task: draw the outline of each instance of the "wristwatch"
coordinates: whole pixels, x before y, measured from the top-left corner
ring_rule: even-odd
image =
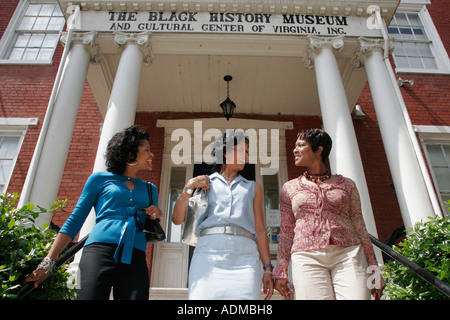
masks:
[[[192,195],[192,194],[194,190],[189,188],[186,186],[185,186],[183,190],[183,192],[188,193],[186,194]]]

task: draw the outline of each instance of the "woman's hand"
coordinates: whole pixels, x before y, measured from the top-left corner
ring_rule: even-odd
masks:
[[[271,273],[264,273],[263,280],[263,291],[266,295],[267,294],[264,300],[268,300],[272,297],[274,290],[274,284]]]
[[[193,195],[185,192],[182,192],[180,196],[177,200],[173,209],[172,218],[172,222],[177,225],[178,225],[184,222],[186,217],[186,211],[187,203],[188,199]],[[208,176],[202,175],[188,180],[186,187],[192,190],[198,188],[202,188],[207,191],[210,187],[210,180]]]
[[[208,176],[204,175],[200,176],[198,176],[189,180],[186,185],[189,189],[203,188],[204,190],[208,190],[210,186],[209,187],[210,182],[210,178]]]
[[[56,238],[48,253],[47,257],[43,259],[43,260],[33,272],[27,276],[24,282],[25,283],[31,282],[35,282],[34,287],[37,288],[39,284],[43,282],[48,275],[52,272],[53,262],[59,255],[62,251],[72,240],[70,236],[64,233],[58,233]]]
[[[46,257],[33,272],[26,277],[24,281],[24,284],[30,282],[34,282],[34,288],[37,288],[39,284],[43,282],[46,278],[52,271],[53,264],[53,260],[48,257]]]
[[[149,207],[145,210],[146,215],[148,215],[152,221],[153,220],[160,218],[162,215],[162,211],[157,207],[153,205]]]
[[[275,289],[284,297],[283,300],[293,300],[293,296],[294,292],[293,287],[288,281],[287,279],[277,279],[275,282]]]

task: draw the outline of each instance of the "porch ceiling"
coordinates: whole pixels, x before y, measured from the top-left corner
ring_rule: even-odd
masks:
[[[152,63],[143,67],[138,100],[138,111],[205,112],[222,112],[219,105],[226,97],[226,83],[223,79],[225,75],[230,75],[234,78],[230,82],[230,98],[237,104],[236,113],[320,115],[320,111],[314,69],[306,69],[303,62],[306,55],[308,40],[295,37],[276,37],[254,38],[221,35],[212,37],[196,35],[156,35],[151,38],[154,57]],[[113,41],[111,36],[100,36],[98,41],[103,55],[103,61],[97,65],[91,64],[88,80],[102,113],[105,113],[113,82],[120,58],[120,51],[112,45]],[[346,43],[344,51],[339,54],[337,59],[349,103],[349,110],[353,108],[366,81],[365,70],[354,70],[349,63],[358,43]]]
[[[226,97],[226,83],[223,79],[225,75],[230,75],[234,78],[230,83],[230,97],[237,105],[236,113],[320,115],[320,110],[314,70],[305,68],[303,62],[307,54],[308,40],[306,36],[278,35],[199,34],[195,33],[153,33],[151,37],[152,52],[155,58],[151,64],[143,67],[138,102],[138,111],[209,112],[221,112],[219,105]],[[264,1],[210,0],[187,1],[177,0],[86,0],[81,2],[70,0],[58,0],[67,19],[69,14],[67,9],[70,5],[80,3],[82,12],[137,11],[146,11],[247,12],[255,12],[277,14],[300,14],[341,15],[359,17],[367,16],[367,8],[371,5],[378,5],[386,22],[390,21],[398,5],[401,0],[268,0]],[[112,32],[99,32],[97,42],[103,59],[100,64],[90,64],[88,80],[101,112],[105,114],[121,52],[114,44]],[[356,37],[352,39],[346,36],[344,50],[337,55],[338,64],[346,92],[350,110],[352,110],[367,80],[364,70],[354,70],[349,63],[353,57],[358,44]]]

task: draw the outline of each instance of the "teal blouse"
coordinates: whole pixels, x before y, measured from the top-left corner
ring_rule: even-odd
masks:
[[[73,212],[66,221],[60,231],[68,235],[73,238],[77,235],[90,212],[92,207],[94,207],[96,216],[96,223],[87,240],[85,246],[94,243],[98,243],[119,244],[113,259],[119,262],[119,253],[122,248],[121,263],[130,264],[133,248],[146,252],[146,243],[145,234],[136,228],[135,213],[138,208],[146,208],[150,206],[150,201],[148,193],[147,182],[137,178],[133,178],[108,172],[98,172],[92,174],[88,179]],[[158,195],[156,186],[150,183],[151,188],[153,195],[153,205],[157,206],[158,202]],[[131,181],[135,184],[134,190],[129,189],[126,184],[127,179]],[[145,213],[141,211],[138,214],[141,221],[145,220]]]

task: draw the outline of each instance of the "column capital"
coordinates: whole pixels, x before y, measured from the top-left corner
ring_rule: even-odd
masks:
[[[342,35],[334,37],[327,37],[310,35],[308,36],[309,42],[308,49],[308,53],[304,61],[305,68],[310,69],[313,67],[313,61],[314,55],[320,53],[323,48],[330,48],[334,53],[338,53],[343,49],[344,43],[344,38]]]
[[[114,39],[115,43],[119,48],[123,48],[130,44],[134,44],[138,46],[142,52],[144,56],[144,64],[150,64],[154,60],[154,56],[152,52],[151,41],[150,42],[151,33],[147,31],[139,33],[127,33],[116,31],[114,33],[115,37]]]
[[[359,37],[358,40],[360,45],[358,49],[356,50],[355,55],[351,62],[350,62],[353,66],[356,69],[360,68],[364,66],[364,60],[368,57],[375,51],[379,51],[383,52],[385,48],[385,39],[371,39],[363,37]],[[388,41],[388,46],[389,54],[391,54],[394,48],[394,44],[391,38]]]
[[[96,40],[98,33],[95,31],[91,31],[89,32],[73,32],[71,40],[72,44],[82,44],[86,50],[90,53],[90,57],[91,62],[95,63],[99,63],[104,59],[100,51],[100,48],[96,42]],[[67,42],[67,37],[68,33],[67,32],[62,35],[60,39],[61,43],[65,46]]]

